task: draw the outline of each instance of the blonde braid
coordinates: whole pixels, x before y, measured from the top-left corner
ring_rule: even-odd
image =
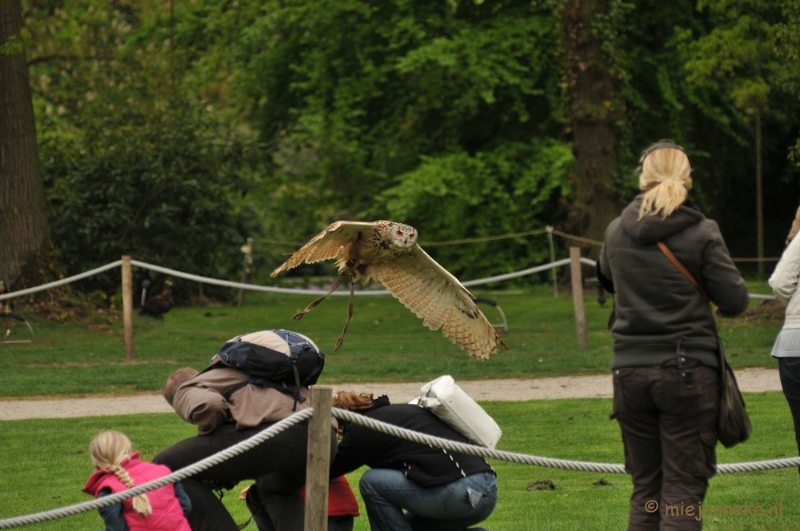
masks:
[[[141,494],[132,498],[133,509],[138,513],[146,517],[152,514],[152,507],[148,499],[145,494]],[[109,472],[114,473],[118,478],[127,488],[131,488],[136,485],[125,468],[117,464],[108,468]]]
[[[127,488],[131,488],[135,485],[127,470],[119,464],[131,454],[131,442],[124,434],[111,430],[99,433],[90,444],[89,450],[93,463],[99,468],[115,474],[118,478]],[[132,498],[132,504],[135,511],[145,517],[152,515],[152,507],[145,493]]]

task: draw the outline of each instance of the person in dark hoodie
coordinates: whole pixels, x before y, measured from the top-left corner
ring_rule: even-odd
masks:
[[[359,486],[372,531],[423,531],[440,530],[463,531],[486,531],[480,527],[472,527],[488,518],[495,508],[498,496],[496,474],[490,465],[481,457],[449,451],[386,434],[355,423],[345,423],[342,440],[330,468],[330,477],[334,478],[356,470],[364,465],[371,468],[361,476]],[[429,410],[413,404],[392,405],[385,395],[375,398],[371,394],[340,391],[333,398],[333,406],[362,414],[366,417],[420,433],[468,444],[468,439],[456,431]]]
[[[602,285],[616,297],[609,327],[613,336],[613,408],[622,432],[626,470],[632,475],[633,491],[630,501],[628,531],[702,529],[701,504],[715,470],[716,429],[719,407],[718,342],[714,315],[696,287],[685,277],[656,244],[662,241],[694,277],[717,307],[717,316],[734,317],[747,310],[749,299],[746,283],[732,261],[716,221],[708,220],[686,196],[692,185],[690,162],[681,147],[669,142],[659,142],[642,153],[638,187],[643,191],[608,227],[597,263],[597,276]]]

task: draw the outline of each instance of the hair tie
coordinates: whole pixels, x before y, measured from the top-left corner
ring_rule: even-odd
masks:
[[[671,177],[669,178],[656,179],[655,181],[656,183],[660,183],[666,181],[672,181],[679,182],[683,184],[684,182],[683,180],[678,178],[674,178]]]

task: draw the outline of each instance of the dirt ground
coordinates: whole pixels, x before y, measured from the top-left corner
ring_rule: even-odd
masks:
[[[612,397],[611,375],[602,375],[471,381],[456,382],[465,392],[478,401],[519,401],[543,399]],[[0,420],[12,420],[30,418],[60,418],[143,413],[159,413],[172,412],[171,408],[159,394],[140,394],[120,397],[96,397],[72,399],[36,399],[4,401],[0,399]],[[419,395],[420,389],[426,382],[412,382],[397,384],[374,383],[333,385],[333,392],[344,390],[388,395],[393,403],[407,402]],[[736,374],[741,390],[746,392],[779,391],[781,387],[777,369],[750,368],[739,370]]]

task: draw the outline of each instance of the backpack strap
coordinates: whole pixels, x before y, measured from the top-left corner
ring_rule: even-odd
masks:
[[[236,385],[223,394],[223,398],[227,401],[229,401],[232,395],[237,391],[245,387],[251,383],[249,379],[248,381],[242,382]]]
[[[306,398],[302,398],[299,393],[301,384],[300,381],[299,371],[297,366],[298,358],[298,354],[293,351],[290,355],[291,363],[295,381],[295,389],[293,395],[294,401],[292,411],[296,411],[296,406],[299,401],[304,402]]]

